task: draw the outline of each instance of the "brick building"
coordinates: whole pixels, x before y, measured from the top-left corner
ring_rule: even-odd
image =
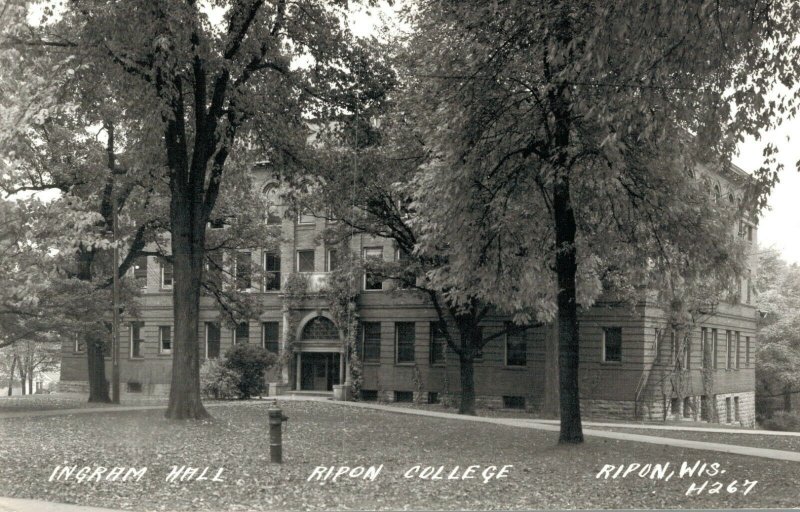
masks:
[[[643,417],[653,419],[687,419],[753,425],[754,417],[756,311],[752,303],[750,278],[741,282],[740,300],[710,305],[707,310],[694,316],[694,322],[685,333],[674,333],[667,325],[665,313],[651,298],[644,296],[635,307],[602,301],[580,314],[580,384],[582,409],[587,417]],[[326,228],[326,220],[306,215],[287,218],[276,200],[266,220],[280,226],[283,241],[278,252],[253,249],[238,251],[235,262],[258,262],[268,279],[246,279],[245,287],[259,298],[260,314],[233,329],[220,322],[217,309],[209,296],[201,298],[201,357],[217,358],[235,343],[255,343],[283,355],[283,366],[269,375],[271,393],[314,392],[331,393],[341,387],[348,370],[344,350],[322,294],[329,271],[337,265],[339,247],[327,247],[318,235]],[[414,291],[398,290],[393,282],[363,277],[357,308],[363,364],[363,399],[436,401],[459,393],[459,369],[457,356],[445,348],[442,338],[436,335],[437,315]],[[155,257],[148,257],[129,273],[143,284],[139,318],[124,318],[121,333],[121,374],[123,398],[143,394],[166,394],[170,383],[172,334],[172,271]],[[536,409],[541,403],[544,384],[545,329],[531,329],[522,334],[502,336],[489,342],[475,365],[475,382],[478,404],[497,407]],[[695,179],[706,180],[714,202],[741,202],[740,186],[748,176],[736,167],[721,176],[699,168]],[[77,340],[74,346],[62,347],[61,390],[86,390],[86,359]],[[365,258],[399,258],[391,240],[361,236],[351,239],[351,250]],[[312,293],[290,312],[284,291],[288,279],[300,275]],[[756,245],[756,225],[744,219],[736,229],[737,235]],[[504,326],[504,318],[486,320],[481,327],[487,336]],[[277,184],[262,178],[260,186],[268,198],[276,198]]]

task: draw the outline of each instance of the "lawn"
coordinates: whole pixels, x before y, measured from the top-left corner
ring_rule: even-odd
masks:
[[[799,464],[723,454],[591,438],[581,447],[558,447],[555,433],[446,419],[417,417],[321,402],[282,402],[289,419],[284,432],[284,465],[269,464],[266,401],[253,401],[211,408],[215,421],[185,424],[166,421],[161,411],[105,412],[100,414],[7,419],[0,420],[3,448],[0,452],[0,495],[138,510],[490,509],[593,508],[679,508],[796,507]],[[673,478],[669,481],[632,476],[611,480],[594,478],[605,464],[671,464],[670,468],[697,461],[720,464],[721,471],[714,477]],[[140,481],[47,481],[56,465],[149,468]],[[480,465],[479,473],[487,466],[512,465],[506,479],[432,480],[404,477],[404,472],[415,466],[445,466],[445,476],[456,466]],[[316,466],[380,466],[384,468],[374,481],[341,478],[335,482],[307,482]],[[211,467],[209,477],[223,467],[222,482],[196,481],[165,483],[165,477],[172,466]],[[700,484],[710,480],[702,495],[684,496],[691,483]],[[759,480],[747,495],[743,495],[743,480]],[[716,480],[726,484],[718,494],[708,494]],[[730,494],[724,489],[735,479],[737,492]]]

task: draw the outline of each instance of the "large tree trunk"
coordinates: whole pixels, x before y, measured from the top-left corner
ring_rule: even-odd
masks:
[[[103,346],[106,340],[100,339],[98,332],[93,331],[86,334],[86,348],[89,382],[89,402],[106,403],[112,402],[109,395],[108,383],[105,376],[105,360]]]
[[[89,387],[89,402],[98,402],[105,403],[110,401],[107,382],[105,372],[105,367],[102,350],[102,347],[96,347],[96,335],[86,333],[87,376]],[[92,278],[91,268],[95,253],[80,247],[76,257],[78,262],[78,271],[77,276],[80,281],[91,282]]]
[[[14,374],[16,367],[18,357],[15,353],[12,358],[12,363],[9,376],[7,395],[12,397],[12,390],[13,386]]]
[[[187,201],[173,193],[171,209],[173,268],[174,272],[173,293],[174,332],[172,352],[173,360],[169,401],[166,417],[172,419],[202,419],[210,416],[201,402],[199,375],[199,338],[198,333],[199,305],[204,253],[205,224],[199,217],[198,204]]]
[[[548,324],[545,330],[545,356],[543,400],[541,410],[541,414],[546,417],[555,418],[559,418],[559,340],[557,323],[553,322]]]
[[[559,444],[574,444],[583,442],[579,396],[579,337],[577,313],[576,286],[577,263],[575,246],[576,232],[576,223],[571,203],[568,176],[563,174],[556,177],[553,206],[556,236],[556,267],[558,288],[557,299],[557,316],[559,345],[560,419],[561,419]]]
[[[475,415],[475,398],[474,369],[473,358],[471,354],[469,355],[462,355],[459,357],[460,365],[460,377],[461,395],[458,414]]]

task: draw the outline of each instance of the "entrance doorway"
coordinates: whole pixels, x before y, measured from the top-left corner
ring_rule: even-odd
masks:
[[[301,362],[300,366],[301,390],[316,391],[332,391],[335,384],[339,384],[340,358],[340,353],[323,353],[303,352],[298,354]]]

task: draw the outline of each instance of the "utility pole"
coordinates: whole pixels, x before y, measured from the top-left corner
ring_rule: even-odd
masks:
[[[119,263],[118,234],[118,207],[115,186],[115,176],[114,133],[113,123],[107,122],[106,127],[108,138],[107,148],[108,158],[108,166],[111,173],[112,234],[113,248],[113,292],[112,299],[113,305],[112,336],[112,403],[120,404],[120,370],[119,366],[120,354],[120,331],[119,304],[120,300],[119,275],[118,267]]]

